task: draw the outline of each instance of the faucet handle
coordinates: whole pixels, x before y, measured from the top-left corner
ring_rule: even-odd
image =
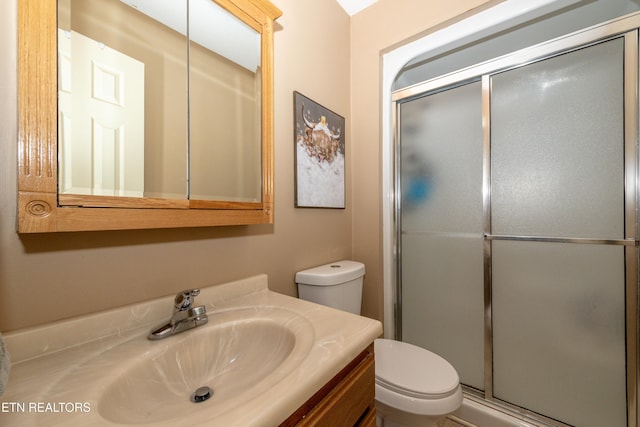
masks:
[[[189,309],[195,298],[200,293],[200,289],[193,289],[189,290],[185,290],[177,294],[174,300],[174,311],[183,311]]]

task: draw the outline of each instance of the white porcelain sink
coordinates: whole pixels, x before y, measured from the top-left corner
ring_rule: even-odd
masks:
[[[139,357],[118,375],[106,389],[98,402],[98,410],[105,419],[115,422],[131,424],[150,423],[182,418],[186,412],[205,410],[213,416],[218,415],[246,402],[268,388],[302,360],[302,356],[308,352],[310,346],[305,344],[314,333],[307,321],[307,328],[300,328],[301,319],[286,310],[272,309],[245,309],[211,314],[208,324],[159,341],[151,342],[149,351]],[[211,397],[203,401],[193,402],[192,396],[200,387],[209,387],[212,391]],[[296,357],[292,358],[297,343]]]

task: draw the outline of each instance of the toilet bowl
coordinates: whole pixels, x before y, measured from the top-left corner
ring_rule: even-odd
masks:
[[[406,426],[435,427],[437,422],[460,407],[463,397],[457,372],[445,359],[427,350],[408,343],[386,339],[377,339],[374,343],[376,363],[375,394],[377,412],[382,420],[381,426],[385,427]]]
[[[463,398],[458,375],[454,367],[443,358],[427,350],[408,343],[386,339],[376,339],[374,343],[375,357],[375,399],[378,427],[435,427],[439,421],[460,407]],[[360,315],[362,283],[365,270],[363,264],[355,261],[339,261],[295,273],[300,298]]]

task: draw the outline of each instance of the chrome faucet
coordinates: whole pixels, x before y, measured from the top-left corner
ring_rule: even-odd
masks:
[[[208,319],[205,306],[192,307],[195,297],[200,294],[200,289],[184,290],[177,294],[174,301],[173,315],[169,321],[153,329],[147,337],[151,340],[157,340],[165,338],[207,323]]]

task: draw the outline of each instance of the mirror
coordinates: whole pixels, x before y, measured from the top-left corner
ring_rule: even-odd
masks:
[[[260,34],[230,14],[210,0],[189,0],[189,129],[189,193],[191,198],[206,200],[228,200],[250,202],[260,202],[260,96],[261,92],[260,43]]]
[[[126,3],[119,0],[58,0],[58,178],[60,194],[141,197],[154,197],[170,199],[187,199],[187,152],[188,64],[186,31],[187,13],[186,1],[171,1],[173,16],[185,34],[178,32],[147,15],[132,2]]]
[[[282,12],[265,0],[61,0],[20,0],[19,5],[19,201],[18,232],[39,232],[273,223],[273,215],[273,92],[272,88],[273,22]]]

